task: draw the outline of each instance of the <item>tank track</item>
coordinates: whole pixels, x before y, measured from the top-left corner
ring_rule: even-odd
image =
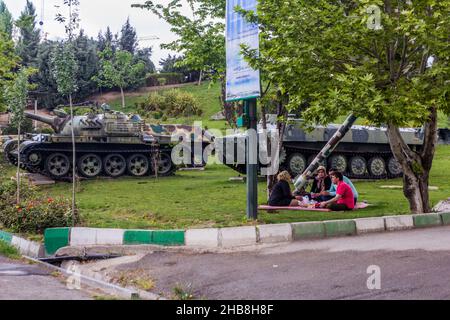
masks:
[[[21,158],[23,165],[23,169],[32,173],[38,173],[55,179],[55,177],[48,172],[45,167],[45,160],[51,153],[57,153],[72,154],[72,150],[65,148],[47,148],[41,141],[29,144],[21,150]],[[171,149],[166,147],[161,150],[159,147],[151,146],[146,146],[150,148],[145,149],[141,148],[127,148],[122,150],[112,149],[95,150],[81,149],[77,149],[77,154],[94,153],[103,155],[117,153],[126,155],[137,154],[149,154],[148,158],[151,164],[146,177],[154,173],[153,159],[156,154],[167,153],[170,155]],[[39,165],[33,165],[27,160],[31,154],[36,152],[42,154],[42,159]],[[172,176],[178,168],[173,164],[170,171],[163,174],[158,174],[158,176]],[[63,181],[71,181],[72,177],[72,170],[69,170],[69,173],[65,176],[60,178],[56,178],[56,180]],[[103,173],[98,176],[108,176]],[[127,174],[123,174],[122,176],[127,176]]]
[[[391,179],[398,178],[403,176],[403,174],[394,175],[389,173],[387,169],[385,175],[373,176],[369,173],[367,168],[365,175],[356,175],[352,174],[349,170],[349,161],[352,157],[356,156],[360,156],[366,159],[367,165],[372,157],[380,157],[384,159],[387,168],[389,158],[393,156],[391,152],[369,152],[371,153],[363,152],[333,152],[331,155],[341,154],[345,156],[348,162],[347,165],[347,170],[343,174],[348,177],[354,179],[367,179],[374,180]],[[299,149],[291,147],[286,147],[287,158],[294,153],[301,153],[307,160],[307,165],[309,165],[308,159],[312,156],[317,156],[317,150],[307,149],[303,148]],[[288,170],[286,162],[281,165],[282,169]],[[327,163],[327,168],[329,167]]]
[[[387,167],[388,163],[388,159],[393,155],[389,152],[373,152],[369,153],[365,152],[336,152],[331,155],[341,154],[346,157],[348,162],[354,156],[360,156],[366,159],[367,165],[371,157],[372,158],[378,156],[383,158]],[[290,171],[287,164],[287,159],[289,159],[289,156],[295,153],[301,153],[306,159],[308,166],[309,164],[308,159],[312,156],[316,156],[317,150],[303,148],[299,149],[290,147],[286,147],[286,155],[287,153],[286,161],[280,164],[280,170],[286,170]],[[348,169],[349,163],[347,164],[347,170],[343,173],[348,177],[354,179],[359,179],[378,180],[399,178],[403,176],[403,174],[393,175],[386,170],[386,174],[378,176],[372,176],[367,169],[365,175],[355,175],[351,173]],[[238,164],[236,165],[227,165],[231,168],[241,174],[246,174],[246,164]],[[293,172],[289,172],[294,176]]]

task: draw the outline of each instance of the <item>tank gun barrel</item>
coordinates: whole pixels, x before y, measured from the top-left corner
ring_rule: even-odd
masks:
[[[321,161],[328,157],[333,151],[346,134],[350,129],[357,119],[357,117],[351,114],[328,142],[302,174],[294,179],[294,184],[297,190],[299,190],[304,187],[307,181],[308,177],[312,175],[315,170],[319,167]]]
[[[46,116],[32,113],[32,112],[25,111],[25,117],[30,119],[44,123],[52,127],[52,129],[56,132],[60,132],[63,122],[64,124],[65,119],[64,119],[57,117]]]

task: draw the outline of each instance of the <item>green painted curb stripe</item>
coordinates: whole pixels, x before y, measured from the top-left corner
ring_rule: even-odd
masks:
[[[71,228],[54,228],[50,229],[46,229],[44,236],[44,241],[46,252],[47,254],[51,255],[55,254],[57,250],[63,247],[69,246],[70,242],[70,234]]]
[[[312,222],[310,223],[295,223],[291,224],[292,226],[293,234],[293,238],[294,240],[298,240],[308,238],[321,238],[325,237],[325,228],[323,223],[321,222],[316,223]]]
[[[414,221],[414,225],[415,227],[419,227],[438,226],[442,225],[441,216],[437,214],[428,214],[430,215],[425,215],[413,216]]]
[[[440,214],[442,219],[443,224],[446,225],[450,225],[450,212],[445,212],[447,213],[442,213]]]
[[[0,241],[2,241],[10,244],[12,241],[12,234],[5,232],[0,230]]]
[[[146,244],[151,244],[152,242],[152,231],[136,230],[125,230],[123,238],[123,244],[125,245]]]
[[[324,222],[325,228],[325,233],[327,237],[346,235],[352,235],[356,234],[356,225],[355,221],[348,220],[342,221],[337,220],[335,221],[330,221]]]
[[[125,230],[123,240],[123,244],[128,245],[148,244],[163,245],[167,246],[172,245],[185,245],[185,232],[181,230],[161,231],[151,230]]]
[[[152,240],[152,244],[161,245],[184,245],[185,243],[185,232],[180,230],[176,230],[174,231],[153,231]]]

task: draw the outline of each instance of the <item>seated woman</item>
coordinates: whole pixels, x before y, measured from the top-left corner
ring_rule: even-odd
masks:
[[[296,207],[301,205],[300,201],[303,199],[299,196],[293,196],[290,187],[289,183],[292,179],[288,171],[284,171],[279,173],[277,177],[278,182],[274,186],[269,199],[269,206],[284,206],[286,207],[291,206]]]
[[[319,166],[317,170],[317,174],[314,180],[313,184],[311,188],[311,198],[312,198],[319,201],[323,201],[326,199],[322,199],[322,198],[321,194],[324,192],[329,190],[332,184],[331,179],[327,174],[324,166]]]

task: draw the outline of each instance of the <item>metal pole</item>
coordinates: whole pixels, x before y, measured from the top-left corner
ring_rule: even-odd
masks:
[[[257,169],[258,165],[257,144],[257,103],[256,99],[245,100],[245,103],[249,111],[249,120],[246,152],[247,152],[246,158],[247,168],[247,218],[255,220],[258,218],[257,211],[258,196],[257,191]]]

